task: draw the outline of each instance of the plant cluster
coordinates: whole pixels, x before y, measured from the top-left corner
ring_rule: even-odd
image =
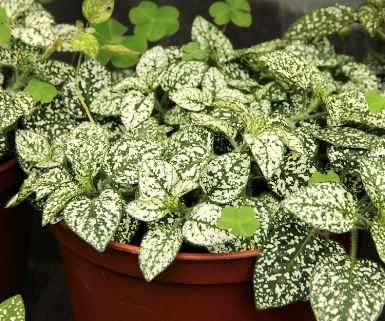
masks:
[[[385,262],[385,151],[384,56],[377,50],[368,51],[364,62],[336,51],[327,36],[339,33],[347,34],[358,25],[374,40],[383,38],[385,9],[383,3],[370,1],[358,8],[337,5],[317,10],[296,22],[282,38],[243,49],[235,49],[229,39],[215,26],[200,16],[195,19],[192,28],[192,42],[180,48],[155,46],[142,54],[135,68],[117,72],[99,62],[100,56],[118,66],[116,53],[104,56],[103,51],[127,31],[110,20],[114,1],[84,1],[84,15],[92,25],[86,28],[55,25],[44,10],[29,16],[30,8],[42,8],[35,4],[22,6],[23,0],[16,9],[27,8],[10,23],[11,44],[0,51],[0,63],[13,71],[9,88],[0,92],[0,129],[12,128],[18,120],[16,135],[16,153],[28,176],[19,192],[7,205],[14,206],[29,198],[42,212],[44,225],[64,222],[75,233],[98,251],[103,252],[111,241],[129,243],[135,238],[140,240],[139,264],[145,279],[151,281],[169,266],[182,248],[219,253],[260,250],[261,254],[255,261],[254,284],[256,309],[264,309],[284,306],[300,300],[310,299],[317,320],[376,320],[383,307],[385,295],[385,270],[376,263],[356,258],[358,230],[370,230],[380,256]],[[144,2],[129,14],[138,35],[146,35],[151,42],[176,31],[176,11]],[[250,11],[243,1],[228,1],[214,5],[210,11],[217,24],[236,23]],[[80,57],[77,69],[47,58],[52,50],[82,51],[88,59]],[[350,258],[338,243],[329,239],[330,233],[341,234],[352,232],[352,249]],[[2,0],[7,17],[15,17],[13,2]],[[98,30],[100,24],[114,26],[109,36]],[[161,10],[167,11],[168,23],[163,25]],[[52,34],[51,42],[40,42]]]

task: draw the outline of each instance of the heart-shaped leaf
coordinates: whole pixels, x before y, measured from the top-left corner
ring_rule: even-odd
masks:
[[[115,3],[115,0],[85,0],[83,1],[82,10],[83,14],[86,19],[91,23],[101,23],[109,19],[111,16],[113,12]]]
[[[222,210],[221,216],[218,222],[218,227],[220,228],[229,230],[233,234],[247,238],[251,237],[257,231],[260,226],[260,224],[257,219],[253,208],[249,207],[242,206],[240,207],[227,207]]]
[[[155,97],[154,93],[151,93],[146,96],[139,92],[135,91],[131,91],[125,95],[122,101],[123,108],[121,118],[123,123],[126,128],[130,130],[135,128],[140,125],[150,117],[153,111],[155,104]]]

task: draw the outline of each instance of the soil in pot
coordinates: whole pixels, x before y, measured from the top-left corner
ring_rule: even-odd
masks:
[[[143,278],[138,265],[138,247],[113,243],[105,253],[98,253],[70,231],[63,225],[58,224],[50,227],[59,242],[76,321],[194,321],[275,321],[279,320],[292,321],[312,321],[314,318],[309,303],[301,302],[285,308],[262,311],[255,311],[251,279],[253,270],[254,260],[258,253],[254,251],[228,255],[185,253],[179,254],[175,262],[153,282],[147,283]]]
[[[29,242],[31,221],[31,213],[26,206],[20,206],[16,208],[6,209],[4,207],[8,200],[14,195],[17,190],[22,178],[22,173],[14,159],[0,164],[0,251],[1,255],[0,268],[0,302],[7,298],[21,292],[24,281],[27,263],[27,255],[29,246]]]

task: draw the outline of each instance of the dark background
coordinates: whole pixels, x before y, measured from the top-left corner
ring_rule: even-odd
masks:
[[[31,242],[32,248],[29,263],[28,280],[24,295],[28,317],[28,321],[71,321],[71,308],[65,284],[64,273],[62,269],[56,243],[47,230],[40,228],[40,217],[37,213],[34,217],[33,232]],[[245,47],[281,36],[288,26],[298,17],[312,9],[331,4],[335,2],[357,4],[360,0],[342,1],[334,0],[273,0],[267,1],[251,0],[253,13],[253,24],[251,28],[242,29],[229,26],[226,32],[236,47]],[[199,0],[157,0],[157,4],[173,4],[181,10],[181,29],[176,35],[163,41],[163,44],[179,44],[190,41],[190,30],[193,19],[196,15],[207,16],[209,6],[215,1]],[[53,3],[46,6],[54,15],[58,22],[73,22],[77,19],[81,19],[81,0],[57,0]],[[141,1],[123,0],[117,0],[115,11],[115,17],[125,24],[129,25],[128,16],[128,9],[136,5]],[[366,235],[361,236],[360,256],[378,259],[374,250],[372,240]],[[351,47],[359,48],[359,41],[352,39]],[[385,321],[385,315],[379,319]]]

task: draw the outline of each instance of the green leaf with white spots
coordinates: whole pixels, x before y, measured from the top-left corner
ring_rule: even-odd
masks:
[[[112,116],[120,116],[122,112],[122,106],[124,100],[128,104],[132,102],[128,100],[129,99],[125,100],[125,96],[123,93],[117,92],[112,91],[111,88],[105,88],[95,95],[94,99],[91,103],[89,107],[91,112],[100,115],[109,117]],[[129,95],[131,98],[130,94]]]
[[[227,207],[222,210],[221,216],[218,222],[218,227],[222,229],[226,229],[236,236],[240,236],[248,238],[255,234],[260,227],[260,223],[257,219],[253,208],[244,206],[239,207]]]
[[[64,209],[69,202],[76,197],[80,196],[83,192],[82,188],[78,185],[72,182],[68,183],[65,183],[57,187],[48,197],[45,204],[42,216],[42,226],[46,226],[48,224],[55,224],[63,218],[59,215]]]
[[[222,132],[228,137],[232,139],[235,138],[235,137],[237,133],[237,129],[233,127],[233,124],[229,121],[224,119],[220,119],[212,115],[203,113],[193,113],[195,114],[191,114],[191,119],[194,124],[212,129],[213,131],[217,131]]]
[[[0,132],[8,131],[11,127],[15,125],[19,118],[23,116],[28,115],[36,108],[33,101],[32,97],[29,96],[22,93],[18,93],[14,96],[3,90],[0,90]]]
[[[92,199],[85,196],[76,198],[69,203],[64,209],[63,214],[66,223],[72,231],[98,251],[103,252],[105,251],[109,243],[113,238],[121,219],[123,212],[123,202],[119,194],[111,190],[108,189],[103,191],[100,195]]]
[[[31,130],[18,130],[16,134],[16,147],[18,155],[22,160],[24,162],[30,163],[37,167],[45,167],[45,165],[51,161],[51,155],[52,157],[51,149],[51,145],[50,145],[47,137],[38,133],[38,132]]]
[[[64,169],[59,167],[55,167],[46,171],[39,175],[33,187],[33,191],[36,195],[36,200],[40,200],[46,198],[50,194],[56,190],[58,186],[69,183],[73,181],[71,176]]]
[[[35,184],[38,178],[38,174],[34,171],[25,179],[18,192],[18,193],[9,200],[6,206],[8,208],[14,207],[20,204],[30,196],[33,192],[33,187]]]
[[[163,117],[164,121],[167,125],[180,125],[187,124],[191,121],[190,117],[192,113],[178,106],[176,106],[171,108],[166,111]]]
[[[315,38],[321,38],[332,34],[338,32],[343,28],[348,27],[355,22],[355,11],[353,7],[337,4],[336,5],[316,10],[301,18],[293,24],[285,34],[285,38],[289,40],[309,40]]]
[[[272,308],[282,307],[300,300],[306,300],[310,292],[310,281],[314,271],[322,258],[331,256],[334,263],[338,263],[344,259],[344,250],[335,242],[323,239],[317,235],[315,235],[306,227],[289,222],[283,224],[275,228],[269,236],[268,240],[263,247],[261,256],[256,259],[254,274],[253,278],[256,309],[261,310]]]
[[[344,62],[341,67],[341,72],[352,81],[352,83],[356,85],[359,89],[365,92],[371,90],[377,90],[379,86],[379,83],[376,75],[366,64],[360,63],[353,61],[348,62]]]
[[[162,79],[161,85],[164,91],[168,92],[172,92],[184,88],[194,88],[198,87],[201,83],[204,75],[208,67],[205,63],[198,61],[182,61],[170,65],[163,78]]]
[[[371,222],[370,229],[371,235],[373,239],[376,246],[377,252],[382,261],[385,263],[385,223],[384,214],[379,214],[379,215],[376,219]]]
[[[134,237],[140,226],[140,222],[137,220],[131,217],[124,211],[120,222],[113,238],[113,241],[125,244],[130,244],[131,241],[133,237]]]
[[[227,204],[238,198],[245,188],[250,174],[250,160],[249,155],[237,153],[230,153],[219,156],[208,164],[200,179],[200,184],[206,194],[211,201],[222,204]]]
[[[22,297],[19,295],[16,296],[8,299],[0,304],[0,316],[1,320],[8,321],[25,321],[25,309]]]
[[[339,183],[342,181],[341,180],[338,174],[331,170],[330,170],[325,173],[322,173],[317,171],[313,173],[308,182],[309,185],[315,185],[321,183]]]
[[[168,267],[173,262],[183,243],[183,237],[181,228],[177,224],[171,227],[163,224],[157,224],[149,229],[149,231],[144,236],[140,246],[139,261],[139,265],[145,279],[149,282],[151,281]]]
[[[252,153],[255,159],[265,178],[269,180],[277,171],[280,167],[282,163],[284,158],[284,154],[285,150],[284,145],[280,138],[273,132],[266,131],[256,136],[248,134],[244,134],[244,138],[246,142],[250,147]]]
[[[317,228],[327,230],[336,233],[344,233],[350,231],[354,226],[357,219],[358,205],[352,194],[347,191],[341,184],[333,183],[320,183],[315,185],[309,186],[302,188],[296,193],[286,198],[282,204],[283,208],[293,214],[300,220]]]
[[[204,110],[208,106],[210,105],[211,101],[210,96],[206,95],[205,92],[197,88],[183,88],[178,90],[171,93],[170,98],[173,101],[179,106],[185,109],[190,111],[197,112]]]
[[[216,93],[223,89],[228,88],[227,83],[225,77],[221,71],[215,67],[210,67],[205,74],[202,80],[202,87],[203,91],[209,92],[214,99],[216,94]]]
[[[182,180],[189,181],[193,181],[198,183],[199,179],[204,168],[207,164],[211,156],[211,150],[207,150],[206,146],[199,144],[191,144],[186,146],[179,150],[177,154],[172,157],[169,162],[174,168],[179,175]]]
[[[169,65],[168,57],[166,52],[161,46],[157,46],[152,48],[143,54],[137,65],[136,70],[138,77],[146,83],[149,88],[154,89],[158,87],[162,80],[167,69]]]
[[[380,29],[382,25],[383,19],[383,12],[374,6],[370,5],[363,5],[359,8],[358,15],[359,22],[370,35],[370,36],[375,37],[377,33]]]
[[[6,0],[1,0],[0,3],[0,7],[4,8],[7,15],[9,17],[13,20],[14,20],[26,12],[32,5],[34,1],[32,0],[18,0],[14,1]]]
[[[139,92],[135,91],[131,91],[124,96],[122,103],[124,107],[123,108],[121,118],[124,125],[127,129],[132,129],[137,127],[147,120],[151,115],[155,106],[155,94],[151,93],[146,96]]]
[[[348,257],[345,262],[337,264],[333,261],[326,259],[315,269],[311,282],[310,302],[316,317],[320,321],[330,321],[334,320],[345,321],[373,321],[377,320],[382,311],[385,301],[385,286],[383,281],[385,278],[385,271],[376,263],[365,260],[360,260],[354,265]]]
[[[235,89],[224,88],[217,92],[215,101],[213,102],[213,106],[221,108],[228,109],[241,114],[248,114],[249,110],[247,105],[251,103],[251,98],[240,91]]]
[[[183,227],[183,235],[186,240],[194,245],[203,246],[213,246],[226,243],[236,239],[236,236],[228,231],[218,227],[218,223],[221,217],[222,208],[213,204],[203,203],[194,207]]]
[[[207,50],[212,58],[216,61],[221,64],[229,61],[234,57],[235,53],[232,45],[229,39],[215,26],[200,16],[199,16],[194,19],[192,30],[192,40],[198,42],[204,50]]]
[[[338,147],[360,149],[365,149],[370,150],[375,146],[380,144],[381,140],[378,136],[367,133],[355,128],[345,127],[328,127],[330,128],[321,129],[313,131],[312,133],[315,137],[332,145]]]
[[[100,169],[104,156],[108,150],[109,146],[109,134],[107,130],[99,125],[87,122],[80,124],[74,131],[72,131],[65,145],[65,155],[69,162],[73,171],[77,177],[92,178],[96,176]]]
[[[167,207],[166,202],[166,196],[162,197],[156,197],[140,199],[140,198],[129,203],[125,207],[125,213],[131,217],[144,222],[150,222],[157,221],[163,218],[171,212]]]
[[[385,162],[382,158],[368,157],[362,157],[359,161],[361,178],[363,182],[366,192],[373,203],[377,209],[381,211],[385,211]]]
[[[282,50],[278,51],[275,51],[264,56],[260,58],[262,62],[266,64],[269,69],[277,79],[303,90],[309,90],[312,86],[313,82],[313,78],[321,72],[317,68],[308,62],[305,58],[296,56],[289,52]]]
[[[84,0],[83,3],[82,8],[83,16],[91,23],[101,23],[109,19],[111,16],[113,12],[115,3],[115,0]]]
[[[113,182],[122,188],[137,184],[139,180],[139,172],[142,162],[146,162],[147,160],[160,158],[162,153],[162,146],[155,142],[144,140],[130,140],[123,138],[112,145],[103,164],[103,169]]]
[[[39,103],[46,104],[52,102],[54,99],[58,94],[56,87],[49,83],[45,82],[35,79],[31,79],[28,83],[27,87],[23,90],[32,97],[35,103]]]
[[[147,198],[164,198],[168,196],[179,179],[178,174],[174,168],[171,164],[165,161],[161,160],[147,160],[142,166],[141,170],[139,174],[139,181],[140,197]]]

